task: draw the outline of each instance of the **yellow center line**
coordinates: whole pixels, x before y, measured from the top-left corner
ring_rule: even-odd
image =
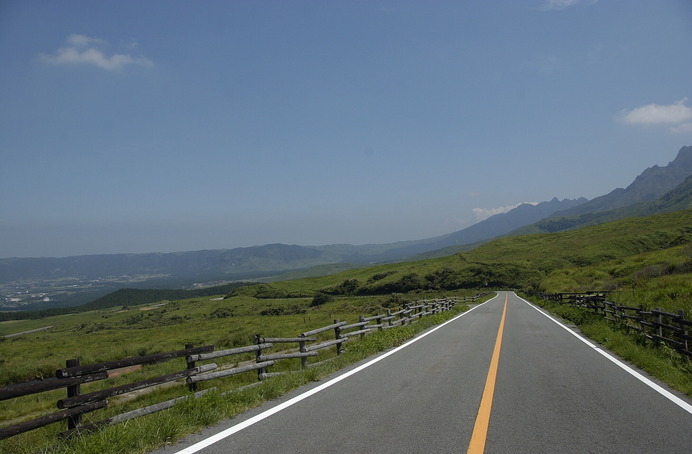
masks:
[[[508,300],[508,296],[506,295],[504,307],[488,373],[484,390],[467,453],[468,454],[480,454],[484,452],[487,435],[494,392],[501,347],[506,315]]]

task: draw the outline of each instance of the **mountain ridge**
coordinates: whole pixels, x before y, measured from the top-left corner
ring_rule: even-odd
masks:
[[[356,245],[342,244],[318,246],[289,245],[280,243],[237,248],[164,253],[118,254],[87,255],[58,258],[14,258],[0,259],[0,283],[31,279],[58,279],[68,277],[84,279],[94,279],[112,276],[145,275],[187,280],[239,279],[271,275],[284,271],[345,262],[357,265],[405,259],[416,254],[458,243],[457,235],[467,229],[447,235],[421,240],[369,245]],[[535,205],[524,204],[507,213],[496,215],[484,221],[480,230],[473,230],[466,236],[476,241],[509,232],[513,226],[526,225],[527,219],[538,220],[562,207],[572,206],[585,200],[560,200],[555,199]],[[521,221],[511,221],[511,212],[522,213]],[[501,227],[492,227],[494,218],[501,220]]]
[[[579,206],[566,210],[558,215],[564,216],[581,214],[592,212],[613,210],[637,203],[653,201],[682,183],[692,172],[692,146],[684,146],[679,150],[675,159],[663,167],[655,165],[646,169],[626,188],[617,188],[605,195],[597,197]]]
[[[132,281],[140,288],[146,284],[155,282],[161,288],[180,288],[181,283],[242,280],[274,277],[290,271],[311,269],[316,266],[326,270],[335,265],[342,267],[348,264],[355,266],[420,258],[421,254],[437,256],[454,252],[501,236],[556,231],[604,222],[625,217],[689,208],[692,200],[692,147],[682,147],[675,159],[663,167],[655,166],[646,169],[626,188],[618,188],[605,195],[589,200],[584,198],[560,200],[556,198],[536,204],[522,204],[506,213],[498,214],[464,229],[448,234],[426,239],[382,244],[360,245],[338,244],[319,246],[288,245],[279,243],[237,248],[165,253],[88,255],[59,258],[0,258],[0,286],[22,281],[56,281],[70,279],[96,280],[108,278],[121,287],[132,287]]]
[[[597,197],[582,205],[556,213],[532,224],[521,227],[511,232],[510,235],[516,235],[534,233],[548,233],[587,226],[633,216],[640,216],[692,208],[692,147],[682,147],[674,160],[664,167],[654,166],[646,169],[626,188],[618,188],[603,196]]]

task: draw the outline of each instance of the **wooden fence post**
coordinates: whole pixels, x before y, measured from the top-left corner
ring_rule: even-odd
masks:
[[[661,311],[662,313],[662,308],[657,308],[657,313],[658,331],[658,335],[661,339],[663,337],[662,316]],[[659,342],[661,341],[659,338]]]
[[[685,351],[689,351],[689,346],[687,336],[688,333],[686,325],[684,323],[685,318],[684,315],[685,315],[683,310],[682,309],[677,312],[679,316],[678,320],[682,333],[682,334],[681,338],[683,343]]]
[[[365,321],[365,317],[361,315],[360,317],[359,315],[359,322],[363,322]],[[365,337],[365,333],[364,332],[360,334],[360,338],[361,340]],[[359,328],[359,329],[363,330],[364,328],[365,330],[364,325]]]
[[[255,334],[253,337],[253,341],[255,345],[260,345],[262,340],[260,334]],[[255,351],[256,361],[256,363],[262,363],[261,358],[260,358],[262,353],[261,348]],[[265,372],[265,368],[259,368],[257,369],[258,379],[261,381],[263,377],[263,373]]]
[[[196,366],[196,362],[194,361],[190,361],[189,356],[186,358],[187,366],[187,370],[191,370],[195,368]],[[197,382],[193,382],[195,383],[189,383],[188,386],[189,391],[194,392],[198,391],[198,386]],[[185,349],[189,349],[194,347],[194,344],[185,344]]]
[[[81,414],[77,414],[68,418],[68,431],[76,429],[80,426],[81,422]],[[67,398],[78,396],[80,393],[80,384],[69,386],[67,388]],[[66,361],[66,368],[75,367],[80,365],[80,359],[70,359]]]
[[[334,328],[335,332],[335,339],[340,339],[341,335],[341,328],[338,326]],[[342,343],[337,343],[336,346],[336,354],[339,355],[342,353]],[[334,323],[334,324],[338,324],[340,320],[336,319],[335,318]]]
[[[306,342],[305,340],[301,340],[300,342],[299,340],[299,349],[300,353],[305,353],[306,351]],[[305,357],[301,357],[301,369],[305,369],[307,368],[308,360],[307,356],[303,356]],[[300,338],[303,339],[306,337],[304,334],[300,334]]]

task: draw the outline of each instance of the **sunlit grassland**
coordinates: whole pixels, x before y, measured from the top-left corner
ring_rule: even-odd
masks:
[[[237,289],[237,295],[226,299],[200,298],[58,316],[37,320],[0,322],[0,336],[52,325],[48,330],[0,340],[0,385],[53,375],[69,358],[78,358],[85,364],[182,349],[187,344],[216,346],[217,350],[251,344],[254,333],[269,337],[291,337],[338,320],[356,321],[359,316],[385,312],[390,294],[370,295],[377,285],[396,284],[407,276],[417,276],[422,287],[398,297],[411,301],[436,297],[477,294],[484,282],[494,282],[490,288],[512,288],[553,292],[612,290],[610,297],[619,304],[662,308],[673,313],[683,309],[688,318],[692,318],[692,209],[648,218],[635,218],[559,233],[504,238],[485,244],[471,251],[440,258],[351,269],[334,274],[265,284],[262,288],[245,287]],[[167,411],[111,427],[96,434],[61,444],[62,452],[140,452],[193,431],[210,421],[236,414],[284,391],[335,370],[365,345],[377,345],[378,349],[386,348],[417,328],[408,327],[367,336],[364,342],[347,343],[347,354],[332,361],[331,365],[270,380],[253,389],[233,394],[231,400],[216,393],[180,406],[181,412]],[[692,389],[689,360],[608,325],[604,320],[586,319],[580,325],[583,332],[689,395]],[[27,408],[36,415],[55,410],[55,401],[63,396],[64,390],[0,403],[0,421],[14,421]],[[4,441],[0,446],[6,452],[37,452],[26,447],[53,444],[65,425],[60,423]],[[115,397],[119,407],[99,412],[99,418],[186,394],[182,384],[140,394],[135,399]],[[113,380],[108,387],[184,369],[185,361],[181,359],[154,366],[145,366]],[[347,296],[336,294],[333,301],[314,307],[311,298],[318,292],[335,288],[347,281],[356,281],[361,291]],[[258,381],[251,373],[199,385],[201,390],[214,386],[223,391]],[[83,385],[82,394],[106,386],[106,381]],[[299,359],[283,362],[274,369],[298,368]],[[250,355],[228,359],[224,366],[255,359]],[[443,271],[452,277],[442,285],[432,279]],[[330,351],[320,352],[320,359],[334,354]],[[120,447],[103,451],[105,445]],[[256,299],[258,290],[267,294]]]
[[[673,314],[682,311],[688,320],[692,317],[692,211],[687,210],[645,218],[634,218],[549,236],[541,245],[534,244],[534,248],[545,248],[546,258],[536,258],[537,261],[561,263],[553,268],[546,267],[546,276],[540,281],[539,289],[548,292],[574,292],[600,290],[610,291],[607,299],[621,305],[649,309],[660,308]],[[687,395],[692,397],[692,361],[671,348],[649,340],[639,333],[609,322],[580,308],[543,303],[550,311],[578,325],[582,332],[628,361]],[[507,247],[510,255],[516,250],[528,248],[528,244],[521,247],[510,242]],[[536,236],[531,235],[523,239],[528,243],[535,241]]]
[[[220,299],[223,295],[214,298],[167,301],[141,306],[123,308],[119,307],[97,311],[51,317],[40,320],[9,321],[0,323],[0,333],[9,334],[52,325],[50,329],[0,340],[0,385],[53,375],[56,369],[64,366],[65,359],[78,358],[84,364],[114,360],[130,356],[151,354],[182,349],[185,344],[204,345],[214,344],[217,349],[248,345],[255,333],[268,337],[293,337],[303,332],[332,323],[334,319],[356,319],[360,315],[371,315],[385,311],[381,303],[389,297],[381,295],[358,297],[339,297],[329,303],[316,307],[310,306],[311,298],[282,298],[258,299],[248,296]],[[458,295],[473,295],[477,291],[469,289],[443,292],[421,292],[405,297],[409,301],[427,298]],[[323,284],[303,283],[303,291],[310,295]],[[285,315],[273,316],[262,313],[273,308],[282,308]]]
[[[610,291],[609,299],[624,305],[636,307],[642,305],[647,309],[660,308],[670,312],[684,311],[688,318],[692,317],[692,247],[685,245],[606,261],[597,264],[581,267],[568,267],[551,272],[542,282],[543,288],[550,292],[604,290]]]
[[[214,343],[220,348],[250,344],[254,333],[275,337],[293,337],[302,332],[331,323],[335,318],[357,321],[357,314],[368,315],[360,310],[381,308],[378,303],[383,297],[340,299],[316,308],[309,308],[308,299],[300,300],[292,299],[260,301],[249,298],[237,297],[220,301],[184,300],[123,310],[115,309],[76,315],[55,323],[55,331],[23,335],[0,343],[2,358],[10,361],[10,366],[3,364],[4,380],[15,379],[18,373],[10,374],[8,370],[23,363],[31,365],[42,364],[46,374],[64,365],[64,358],[79,356],[83,364],[122,358],[128,356],[180,349],[188,342],[200,345]],[[178,405],[176,409],[132,420],[92,434],[62,442],[58,433],[66,428],[64,423],[58,423],[5,440],[0,442],[0,452],[35,452],[42,447],[58,445],[57,452],[144,452],[223,418],[230,417],[310,381],[319,379],[345,365],[402,342],[419,331],[451,316],[464,308],[461,304],[455,311],[425,318],[415,325],[371,334],[363,340],[348,342],[343,355],[336,358],[332,349],[320,353],[321,357],[335,357],[326,365],[299,372],[299,359],[284,361],[271,370],[290,369],[296,371],[284,376],[272,378],[250,390],[234,392],[227,397],[219,394],[257,381],[256,375],[249,373],[223,379],[200,383],[200,389],[216,388],[211,394],[199,400]],[[33,418],[54,410],[57,399],[65,397],[64,389],[0,402],[0,418],[7,424],[27,418],[27,410]],[[84,417],[88,422],[188,394],[184,386],[180,384],[173,387],[167,385],[136,396],[122,396],[110,399],[119,405]],[[146,366],[112,380],[82,385],[82,394],[183,369],[185,365],[183,358],[158,365]],[[277,316],[257,315],[263,308],[285,306],[296,308],[296,304],[305,304],[306,313]],[[227,358],[227,367],[254,360],[254,353]],[[49,350],[53,351],[49,358],[41,359]],[[26,364],[23,368],[25,374],[32,374]],[[473,294],[467,290],[457,294]]]
[[[468,263],[464,255],[453,255],[442,258],[376,265],[365,268],[352,269],[330,275],[281,281],[269,284],[274,288],[281,289],[291,294],[303,292],[307,289],[312,290],[321,289],[337,285],[347,279],[355,279],[364,284],[371,280],[373,276],[387,274],[377,282],[381,283],[394,282],[404,275],[413,273],[423,276],[445,267],[459,268]]]
[[[659,307],[672,312],[682,310],[692,318],[692,209],[653,216],[627,219],[565,232],[519,236],[497,239],[468,252],[435,259],[384,265],[342,272],[328,276],[272,283],[272,287],[291,293],[307,288],[322,288],[337,285],[347,279],[356,279],[364,285],[375,274],[387,275],[377,283],[394,282],[410,272],[423,276],[445,268],[457,271],[463,277],[490,274],[500,285],[549,292],[573,292],[599,290],[613,291],[612,296],[621,304],[637,306],[641,304],[648,308]],[[510,279],[520,274],[520,279]]]

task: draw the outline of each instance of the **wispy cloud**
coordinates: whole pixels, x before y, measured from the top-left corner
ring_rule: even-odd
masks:
[[[102,69],[109,71],[115,71],[120,70],[130,65],[149,67],[153,67],[153,62],[146,57],[115,53],[110,55],[106,54],[103,49],[108,43],[102,39],[79,34],[71,34],[66,41],[67,46],[59,48],[55,53],[51,55],[41,54],[40,58],[47,63],[62,65],[63,64],[81,64],[94,65]]]
[[[79,34],[71,34],[67,39],[67,43],[75,47],[86,47],[90,45],[102,45],[107,43],[104,40]]]
[[[629,110],[624,110],[619,113],[619,120],[627,124],[648,126],[657,125],[669,125],[669,131],[676,133],[692,132],[692,107],[686,106],[687,97],[668,105],[649,104]]]
[[[563,10],[575,6],[579,4],[587,4],[591,5],[597,3],[598,0],[545,0],[543,4],[540,9],[544,11],[548,11]]]
[[[473,213],[474,217],[477,222],[484,220],[492,216],[499,214],[506,213],[515,208],[525,203],[535,205],[539,202],[522,202],[517,204],[493,208],[473,208]]]

